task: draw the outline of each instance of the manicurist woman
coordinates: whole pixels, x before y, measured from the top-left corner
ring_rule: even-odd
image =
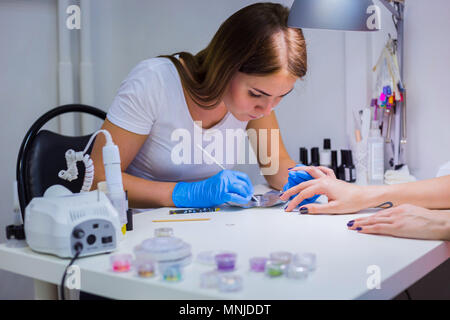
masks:
[[[148,59],[135,66],[121,84],[102,127],[110,132],[120,151],[124,187],[128,192],[130,207],[143,208],[168,206],[185,207],[207,207],[219,205],[230,201],[243,204],[250,200],[254,190],[251,182],[246,174],[231,169],[238,163],[238,155],[235,135],[229,133],[252,129],[258,138],[262,129],[267,130],[267,143],[262,143],[259,138],[251,142],[261,168],[276,167],[276,171],[265,174],[265,178],[270,186],[279,190],[288,188],[308,178],[304,172],[292,173],[288,181],[288,169],[296,165],[287,152],[279,135],[277,139],[270,139],[272,130],[279,130],[277,119],[273,110],[285,96],[293,90],[295,81],[305,75],[307,68],[307,58],[305,41],[301,29],[287,28],[288,9],[279,4],[267,3],[257,3],[241,9],[226,20],[220,27],[206,48],[195,54],[185,52]],[[99,135],[93,148],[92,157],[96,169],[94,183],[105,180],[102,162],[101,149],[106,140]],[[225,169],[206,159],[205,152],[215,158]],[[271,150],[278,150],[277,154],[271,154]],[[268,155],[267,159],[263,159],[261,154]],[[200,133],[201,139],[194,139]],[[266,150],[258,150],[258,145]]]

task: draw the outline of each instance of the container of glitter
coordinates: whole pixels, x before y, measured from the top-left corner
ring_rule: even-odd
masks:
[[[255,272],[264,272],[265,270],[265,266],[268,259],[265,257],[254,257],[249,260],[250,266],[250,271]]]
[[[268,259],[265,266],[265,275],[271,278],[282,276],[286,267],[287,266],[278,260]]]
[[[180,264],[176,263],[159,263],[158,265],[159,271],[161,275],[162,280],[169,282],[177,282],[182,280],[182,267]]]
[[[231,252],[225,252],[227,253],[223,253],[215,255],[215,259],[218,271],[225,272],[233,271],[235,268],[236,258],[236,254]]]
[[[110,261],[112,269],[115,272],[126,272],[130,271],[131,266],[132,262],[132,255],[130,254],[115,254],[110,257]]]
[[[156,269],[154,261],[150,259],[140,259],[135,262],[135,268],[139,277],[146,278],[152,277],[156,274]]]
[[[218,287],[220,292],[236,292],[242,290],[243,285],[243,281],[241,276],[232,274],[222,274],[219,278],[219,283]]]

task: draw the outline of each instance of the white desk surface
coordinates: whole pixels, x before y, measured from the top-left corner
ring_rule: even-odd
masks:
[[[184,280],[176,283],[165,282],[158,277],[140,279],[133,270],[128,273],[115,273],[111,271],[108,254],[81,258],[74,263],[81,268],[81,290],[115,299],[250,299],[254,300],[301,299],[390,299],[400,293],[450,257],[450,242],[416,240],[361,234],[347,229],[346,224],[349,220],[375,212],[367,210],[363,213],[348,215],[300,215],[296,212],[287,213],[279,206],[274,208],[230,209],[214,213],[200,213],[168,216],[169,208],[162,208],[134,215],[134,230],[128,233],[115,253],[132,253],[135,245],[154,235],[154,229],[161,227],[173,227],[174,236],[181,238],[192,246],[193,262],[184,269]],[[70,261],[50,255],[35,253],[29,248],[9,248],[4,244],[0,244],[0,268],[59,286],[65,267]],[[304,281],[292,280],[285,277],[268,278],[262,274],[249,272],[249,258],[256,256],[268,256],[273,251],[312,252],[317,255],[317,270]],[[215,289],[204,289],[199,286],[201,273],[215,269],[210,266],[200,264],[196,260],[197,254],[206,250],[231,250],[237,253],[237,269],[233,272],[243,276],[243,290],[235,293],[222,293]],[[373,265],[380,267],[381,289],[368,289],[367,280],[371,275],[366,268]],[[192,217],[211,217],[209,221],[154,223],[154,219],[183,219]]]

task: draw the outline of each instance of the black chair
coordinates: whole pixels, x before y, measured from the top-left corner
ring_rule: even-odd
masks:
[[[57,107],[49,111],[40,117],[31,127],[24,138],[19,151],[16,170],[18,190],[18,195],[22,218],[25,219],[25,208],[33,197],[43,196],[46,189],[51,186],[57,184],[63,185],[73,192],[79,192],[82,186],[84,177],[84,165],[80,162],[77,163],[79,174],[78,179],[71,182],[59,178],[58,174],[60,170],[66,170],[67,166],[65,158],[65,153],[69,148],[79,152],[84,149],[92,134],[83,136],[75,137],[61,135],[47,130],[40,130],[48,121],[60,115],[71,112],[77,112],[90,114],[104,120],[106,117],[106,112],[91,106],[76,104],[71,104]],[[87,153],[90,154],[93,143]]]

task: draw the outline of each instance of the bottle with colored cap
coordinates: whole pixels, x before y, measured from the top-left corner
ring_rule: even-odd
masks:
[[[323,151],[320,152],[320,164],[321,166],[325,166],[329,168],[331,168],[331,140],[329,139],[324,139],[323,147]]]

